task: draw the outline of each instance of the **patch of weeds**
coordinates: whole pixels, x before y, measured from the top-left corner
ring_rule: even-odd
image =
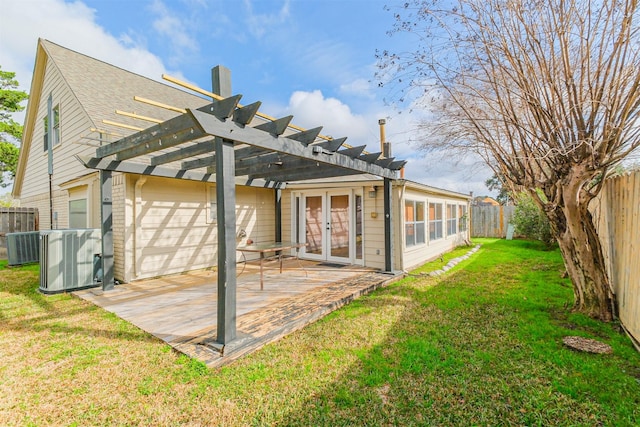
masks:
[[[138,384],[137,389],[139,394],[143,396],[149,396],[154,394],[158,392],[159,388],[155,378],[151,377],[152,376],[147,376]]]
[[[180,355],[177,360],[177,364],[180,365],[180,370],[177,372],[181,382],[186,383],[209,374],[209,368],[202,362],[198,360],[188,357],[184,355]]]
[[[353,407],[355,403],[355,400],[351,390],[345,387],[341,387],[334,393],[333,398],[333,402],[341,409]]]
[[[377,347],[366,353],[366,356],[361,355],[360,359],[361,363],[361,375],[360,380],[363,385],[370,387],[380,386],[388,381],[392,368],[389,363],[389,360],[385,358],[380,347]]]

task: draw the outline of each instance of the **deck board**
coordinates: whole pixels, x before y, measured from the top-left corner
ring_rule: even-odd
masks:
[[[97,288],[73,292],[79,297],[98,305],[163,340],[182,353],[200,360],[213,367],[229,363],[319,319],[356,298],[390,282],[396,277],[355,266],[334,268],[308,261],[285,260],[282,275],[277,267],[267,266],[264,272],[264,290],[260,290],[259,270],[257,264],[252,262],[239,266],[237,280],[237,339],[224,347],[222,353],[207,344],[215,340],[217,315],[217,277],[215,271],[200,271],[154,279],[144,280],[116,286],[115,290],[103,292]]]

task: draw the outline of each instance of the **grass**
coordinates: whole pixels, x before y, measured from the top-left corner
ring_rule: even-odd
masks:
[[[213,370],[199,362],[173,352],[168,346],[107,312],[68,295],[45,296],[38,293],[37,267],[7,269],[0,263],[0,425],[328,425],[594,425],[631,426],[640,424],[640,357],[616,324],[602,324],[569,311],[573,297],[570,284],[560,277],[563,269],[559,251],[543,251],[535,242],[483,240],[480,252],[439,277],[409,277],[359,300],[317,322],[225,368]],[[564,347],[560,341],[564,335],[580,335],[601,340],[614,347],[613,355],[580,354]],[[440,268],[459,251],[418,270],[422,272]]]

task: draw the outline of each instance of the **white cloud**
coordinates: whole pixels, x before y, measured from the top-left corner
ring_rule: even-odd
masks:
[[[490,177],[492,173],[488,167],[482,163],[472,158],[468,158],[463,161],[457,158],[444,158],[440,155],[434,154],[427,154],[423,152],[416,152],[412,157],[400,157],[409,160],[406,169],[405,178],[434,187],[460,192],[467,195],[471,190],[476,195],[491,194],[484,183],[486,179]]]
[[[347,95],[351,95],[363,98],[374,99],[375,97],[371,90],[371,84],[367,79],[359,78],[348,83],[341,84],[339,89],[341,93]]]
[[[473,156],[450,156],[434,153],[429,154],[420,148],[420,136],[416,131],[416,122],[420,120],[420,115],[414,114],[390,115],[388,111],[378,110],[360,114],[354,113],[348,105],[336,98],[324,97],[320,90],[309,92],[297,91],[292,94],[288,105],[281,114],[294,114],[294,124],[307,128],[323,126],[323,134],[337,137],[348,136],[347,144],[356,145],[367,145],[368,152],[379,151],[379,130],[378,119],[387,118],[385,127],[386,141],[392,144],[392,154],[395,158],[409,161],[405,169],[405,178],[434,187],[460,192],[466,194],[472,191],[476,194],[490,194],[483,182],[491,176],[491,171]]]
[[[274,13],[270,13],[262,14],[254,12],[253,2],[250,0],[245,0],[244,2],[248,15],[246,19],[248,31],[256,38],[261,39],[265,34],[273,29],[281,26],[290,16],[290,0],[285,0],[281,8]]]
[[[96,23],[96,11],[90,8],[80,1],[69,3],[59,0],[34,0],[3,2],[0,18],[0,64],[3,70],[15,72],[21,89],[28,92],[30,88],[38,38],[43,38],[68,48],[136,73],[161,81],[161,74],[166,73],[183,80],[187,80],[180,72],[168,70],[161,59],[147,50],[142,42],[135,40],[128,34],[113,35]],[[20,123],[24,122],[24,112],[13,114],[13,119]]]
[[[173,11],[168,9],[166,5],[160,0],[155,0],[150,7],[151,11],[158,17],[153,22],[153,27],[161,36],[166,38],[171,46],[174,53],[178,58],[186,54],[191,54],[198,51],[198,42],[189,34],[188,30],[192,25],[182,19]]]
[[[320,90],[310,92],[296,91],[291,95],[288,106],[277,115],[293,114],[295,124],[305,128],[324,126],[321,133],[335,137],[348,137],[347,143],[354,145],[367,145],[368,152],[379,151],[379,130],[378,119],[387,118],[385,127],[386,141],[392,143],[392,154],[395,158],[409,161],[405,169],[405,178],[431,186],[459,192],[466,194],[472,191],[476,194],[489,194],[484,182],[491,174],[488,168],[472,157],[444,157],[438,154],[428,154],[421,150],[419,136],[416,132],[416,123],[421,117],[415,114],[390,115],[388,111],[378,110],[360,114],[354,113],[348,105],[338,99],[324,96]]]
[[[160,58],[147,50],[144,46],[125,34],[113,35],[96,23],[96,11],[79,1],[69,3],[59,0],[40,0],[36,1],[16,1],[3,3],[0,25],[0,63],[4,70],[15,71],[22,87],[28,90],[30,84],[38,38],[44,38],[58,44],[142,75],[158,80],[168,71]]]
[[[335,98],[325,98],[320,89],[311,92],[297,91],[291,95],[287,111],[294,116],[294,122],[300,126],[310,128],[320,126],[324,126],[322,133],[337,138],[346,136],[350,138],[348,142],[352,144],[359,141],[358,145],[365,144],[370,134],[370,126],[365,117],[352,112],[349,106]]]

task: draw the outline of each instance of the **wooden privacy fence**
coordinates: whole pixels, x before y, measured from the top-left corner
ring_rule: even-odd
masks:
[[[38,219],[38,212],[37,208],[3,207],[0,210],[0,259],[6,259],[7,255],[6,234],[17,232],[35,231],[39,230]]]
[[[607,180],[599,197],[592,202],[591,209],[601,241],[609,275],[618,304],[620,321],[628,332],[635,340],[637,346],[640,341],[640,170],[634,173]]]
[[[506,237],[508,223],[510,222],[514,214],[515,210],[515,206],[493,206],[489,205],[485,206],[471,206],[471,237],[493,237],[502,238]]]

